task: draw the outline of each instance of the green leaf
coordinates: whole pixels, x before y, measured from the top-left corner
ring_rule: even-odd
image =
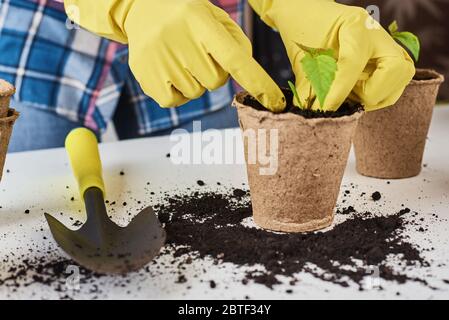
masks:
[[[390,24],[388,28],[391,35],[392,34],[398,32],[398,25],[396,20],[394,21]]]
[[[315,49],[307,51],[301,62],[307,78],[310,82],[313,89],[319,101],[321,108],[323,109],[325,105],[325,101],[330,90],[336,74],[337,68],[337,62],[334,57],[333,50]]]
[[[303,109],[304,108],[302,103],[301,101],[295,85],[293,82],[289,81],[288,80],[288,84],[290,88],[293,93],[294,97],[297,101],[301,109]]]
[[[420,54],[421,45],[418,37],[410,32],[399,32],[397,21],[393,21],[388,28],[390,33],[393,38],[407,49],[408,49],[413,56],[415,62],[418,62]]]
[[[420,47],[420,42],[417,36],[410,32],[396,32],[392,34],[392,35],[395,40],[399,42],[409,50],[412,54],[416,62],[419,60],[421,45]]]

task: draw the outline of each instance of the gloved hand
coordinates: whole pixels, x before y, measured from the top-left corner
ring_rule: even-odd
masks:
[[[296,75],[296,85],[299,95],[304,99],[308,97],[310,86],[302,69],[301,60],[305,55],[296,43],[315,48],[334,49],[338,62],[338,68],[335,80],[327,97],[324,110],[336,110],[348,97],[352,100],[362,103],[367,111],[371,111],[393,105],[399,98],[415,73],[414,62],[403,48],[396,43],[391,37],[364,9],[335,3],[333,0],[248,0],[255,10],[267,24],[279,31],[285,45],[294,71]],[[317,99],[313,108],[318,108],[319,104]]]
[[[129,45],[129,63],[132,71],[145,93],[152,97],[163,107],[179,106],[192,99],[200,97],[206,89],[213,90],[225,84],[230,74],[243,87],[264,105],[274,111],[282,111],[285,107],[285,99],[280,89],[257,62],[252,57],[251,43],[240,28],[224,11],[205,0],[65,0],[66,11],[70,19],[89,30],[107,38]]]

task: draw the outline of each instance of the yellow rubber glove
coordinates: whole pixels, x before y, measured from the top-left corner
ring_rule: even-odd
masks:
[[[244,88],[264,105],[274,111],[282,111],[285,107],[285,99],[280,89],[258,63],[253,59],[251,43],[237,24],[224,11],[205,0],[65,0],[66,11],[70,19],[89,30],[100,35],[129,45],[129,63],[132,71],[145,93],[152,97],[163,107],[172,107],[181,105],[192,99],[200,97],[206,90],[214,90],[225,84],[230,74]]]
[[[285,45],[296,76],[296,86],[302,99],[306,99],[309,94],[309,84],[302,69],[301,60],[305,55],[296,43],[316,48],[334,49],[338,62],[338,68],[336,77],[325,103],[324,110],[336,110],[348,97],[363,104],[367,111],[371,111],[393,105],[399,98],[415,74],[415,70],[413,61],[403,48],[397,44],[385,30],[362,8],[338,4],[331,0],[248,0],[255,10],[267,24],[279,31]],[[319,108],[319,103],[316,99],[314,108]]]

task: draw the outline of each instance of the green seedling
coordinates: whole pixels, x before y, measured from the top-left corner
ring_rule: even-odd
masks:
[[[323,49],[311,48],[300,44],[296,44],[304,51],[305,54],[301,62],[304,71],[307,79],[309,80],[310,84],[309,96],[305,99],[305,103],[302,102],[294,84],[289,81],[289,85],[300,108],[307,110],[311,110],[316,99],[319,101],[321,110],[324,108],[325,102],[335,78],[337,70],[337,61],[334,56],[334,51],[331,49]]]
[[[399,31],[398,25],[397,21],[393,21],[388,28],[390,33],[394,40],[395,40],[408,49],[413,56],[415,62],[418,62],[420,54],[420,49],[421,47],[420,42],[417,36],[410,32],[403,31]]]
[[[305,109],[305,107],[302,103],[298,93],[296,87],[294,83],[290,81],[288,81],[288,84],[298,104],[301,109]]]

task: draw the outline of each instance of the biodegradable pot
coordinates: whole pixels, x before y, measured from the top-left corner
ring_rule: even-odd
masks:
[[[4,80],[0,79],[0,182],[1,180],[8,147],[12,130],[14,123],[20,114],[14,110],[9,108],[11,96],[16,92],[14,86]]]
[[[442,75],[432,70],[418,69],[415,77],[406,88],[403,94],[396,104],[391,107],[380,110],[365,113],[359,121],[354,140],[357,172],[365,176],[386,179],[397,179],[413,177],[419,175],[421,171],[425,145],[439,88],[444,79]]]
[[[8,114],[9,107],[10,103],[10,99],[13,94],[15,93],[15,89],[14,86],[9,83],[5,81],[0,79],[0,119],[6,117]]]
[[[333,221],[335,208],[353,137],[358,120],[362,113],[358,112],[350,116],[345,116],[338,118],[323,118],[307,119],[297,114],[291,113],[276,114],[262,110],[257,110],[243,104],[247,93],[240,93],[235,98],[233,104],[238,110],[240,124],[244,138],[244,144],[250,190],[255,223],[262,228],[285,232],[305,232],[317,230],[330,226]],[[245,138],[248,132],[259,132],[260,128],[269,135],[270,129],[277,129],[278,136],[277,171],[270,175],[262,175],[260,169],[266,167],[258,161],[250,164],[248,152],[251,148],[249,140]],[[266,138],[268,150],[273,142]]]
[[[1,182],[3,170],[10,138],[12,132],[13,126],[15,122],[19,116],[19,113],[13,109],[9,109],[7,117],[0,118],[0,180]]]

